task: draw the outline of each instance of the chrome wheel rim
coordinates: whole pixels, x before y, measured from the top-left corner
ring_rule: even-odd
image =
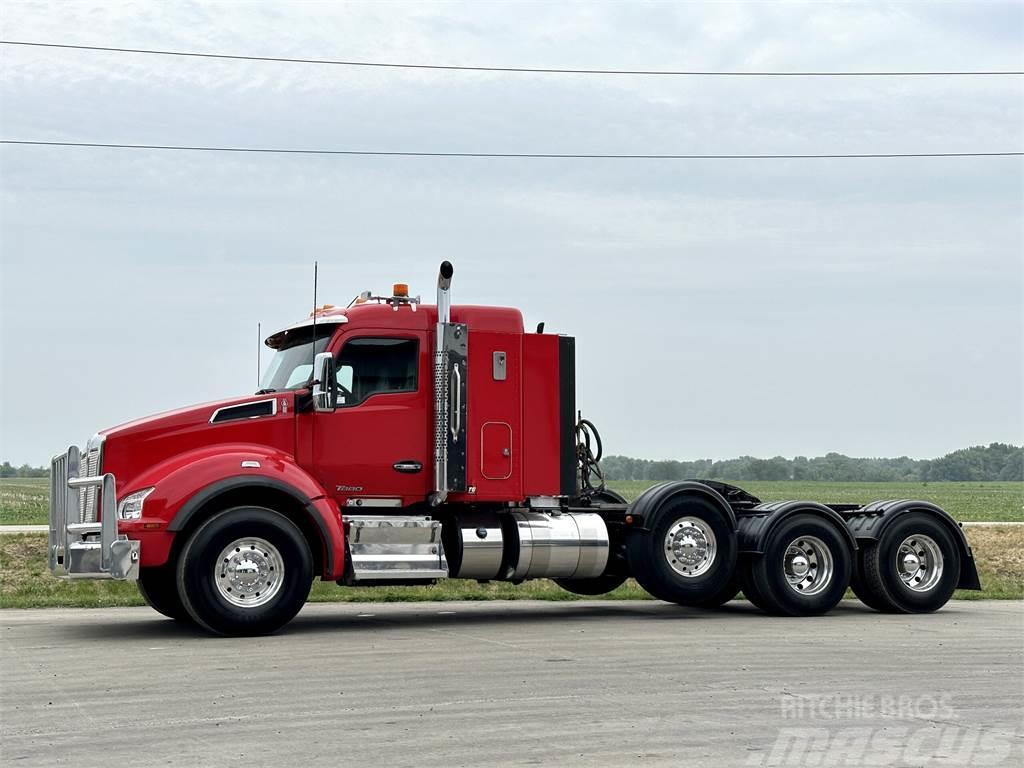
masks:
[[[816,595],[826,589],[832,581],[834,570],[834,560],[830,549],[821,539],[811,536],[804,536],[796,539],[787,546],[783,559],[783,565],[787,582],[790,588],[801,595]]]
[[[717,542],[713,530],[704,520],[694,517],[683,517],[675,522],[669,529],[665,537],[664,546],[665,557],[671,569],[684,578],[698,577],[706,573],[714,563],[717,552]]]
[[[926,592],[934,588],[942,577],[944,560],[941,550],[935,540],[928,536],[917,534],[906,537],[896,552],[896,568],[901,581],[910,590],[916,592]]]
[[[214,583],[221,598],[232,605],[245,608],[253,608],[264,605],[273,599],[283,583],[284,573],[283,559],[277,548],[264,539],[256,537],[244,537],[236,540],[223,549],[213,568]]]

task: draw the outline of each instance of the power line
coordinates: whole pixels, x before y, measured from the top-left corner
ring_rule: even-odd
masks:
[[[761,160],[784,159],[872,159],[915,158],[1000,157],[1024,156],[1024,152],[929,152],[907,153],[749,154],[614,154],[592,153],[537,153],[402,151],[350,150],[283,148],[170,145],[57,141],[43,141],[0,139],[0,144],[11,145],[148,150],[305,155],[408,157],[528,159],[611,159],[634,160]]]
[[[152,55],[250,61],[343,66],[355,67],[512,73],[602,75],[669,76],[744,77],[917,77],[940,76],[1024,76],[1024,71],[1010,70],[889,71],[718,71],[696,70],[637,70],[525,67],[477,66],[406,63],[242,55],[102,46],[78,45],[22,41],[0,40],[2,45]]]

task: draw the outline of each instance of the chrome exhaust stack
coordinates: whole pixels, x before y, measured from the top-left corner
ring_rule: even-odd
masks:
[[[466,416],[468,329],[466,325],[451,322],[450,286],[454,270],[451,262],[445,261],[440,266],[437,287],[437,318],[434,369],[434,408],[435,424],[434,447],[434,490],[430,497],[431,506],[437,506],[446,501],[449,491],[466,491]]]
[[[439,336],[438,339],[439,349],[442,342],[442,325],[450,323],[450,293],[451,279],[453,275],[453,265],[447,261],[443,261],[440,266],[437,287],[438,331]]]

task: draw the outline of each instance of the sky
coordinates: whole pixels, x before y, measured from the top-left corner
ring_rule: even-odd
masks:
[[[547,160],[291,156],[29,147],[0,145],[0,460],[38,465],[102,428],[169,408],[251,392],[257,387],[257,322],[267,334],[309,314],[313,261],[320,262],[320,300],[341,305],[359,292],[405,282],[430,301],[440,260],[455,263],[454,301],[518,306],[528,325],[576,336],[578,405],[600,428],[608,453],[678,459],[787,455],[936,456],[971,444],[1024,441],[1024,158],[721,161]],[[0,134],[6,139],[418,151],[717,154],[1024,151],[1024,77],[846,78],[708,78],[489,73],[377,69],[0,47]],[[0,17],[0,38],[12,40],[269,56],[516,67],[737,70],[1024,70],[1024,5],[1017,3],[385,3],[7,2]]]

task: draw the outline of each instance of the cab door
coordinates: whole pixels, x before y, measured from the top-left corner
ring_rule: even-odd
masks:
[[[430,440],[432,371],[428,338],[425,332],[358,329],[343,334],[335,358],[339,400],[335,411],[314,413],[312,447],[313,463],[317,476],[342,507],[398,507],[425,500],[432,487],[432,444]]]

